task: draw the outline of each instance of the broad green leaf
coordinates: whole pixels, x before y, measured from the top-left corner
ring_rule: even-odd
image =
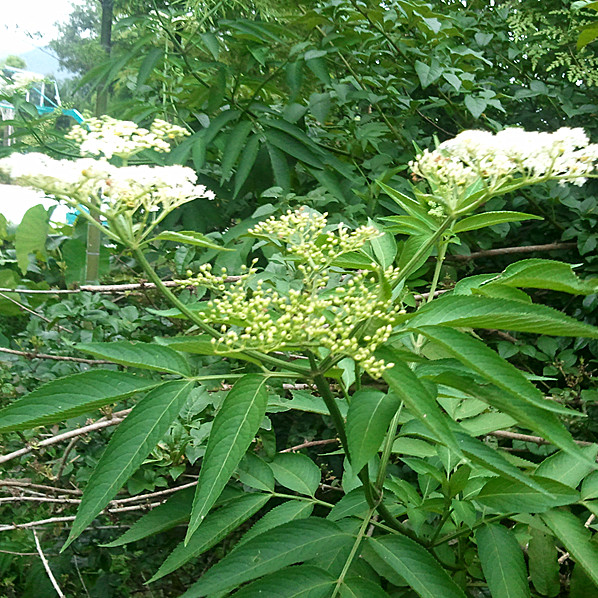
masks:
[[[269,402],[269,406],[285,407],[292,410],[302,411],[324,415],[329,415],[329,412],[322,398],[313,395],[308,391],[301,390],[292,392],[293,399],[289,400],[278,397],[272,397]],[[345,416],[348,408],[346,401],[337,398],[336,403],[342,415]]]
[[[475,97],[470,94],[466,94],[464,100],[465,105],[466,107],[474,118],[474,119],[478,119],[482,114],[488,105],[488,102],[484,98],[480,97]]]
[[[89,412],[133,394],[154,388],[159,382],[148,380],[126,373],[97,369],[54,380],[42,386],[0,411],[0,433],[27,429],[43,425],[48,425]]]
[[[364,389],[354,393],[347,413],[346,430],[351,465],[355,471],[360,471],[378,451],[387,431],[390,422],[400,405],[401,401],[396,394]]]
[[[528,555],[530,577],[535,589],[541,594],[550,598],[553,598],[559,595],[560,587],[558,555],[554,539],[552,536],[546,534],[533,525],[529,527],[530,536],[527,553]]]
[[[488,284],[499,284],[518,287],[548,289],[567,293],[587,295],[598,292],[598,278],[582,280],[576,275],[571,264],[557,261],[540,259],[528,259],[511,264],[496,279]]]
[[[116,429],[89,480],[81,500],[77,515],[63,550],[82,532],[105,507],[121,487],[143,462],[150,452],[165,434],[186,401],[193,386],[192,382],[172,381],[163,384],[153,390],[141,401],[133,409],[126,419]]]
[[[433,229],[429,226],[413,216],[388,216],[380,219],[391,224],[385,226],[385,230],[393,234],[399,234],[414,235],[412,234],[427,235],[433,233]]]
[[[160,241],[158,240],[177,242],[176,243],[196,246],[208,248],[221,251],[232,251],[232,249],[226,248],[216,243],[201,233],[194,231],[164,231],[149,241],[147,242]]]
[[[214,420],[201,468],[190,522],[186,538],[187,543],[214,504],[244,455],[258,430],[266,411],[268,396],[266,388],[266,377],[256,374],[248,374],[236,382],[225,398]]]
[[[255,163],[259,149],[259,134],[253,134],[249,139],[244,148],[238,164],[237,170],[235,176],[235,187],[233,197],[236,198],[247,179]]]
[[[394,363],[393,367],[385,370],[383,377],[393,392],[402,400],[412,413],[444,443],[454,450],[459,455],[461,451],[451,429],[449,421],[443,413],[435,399],[410,368],[401,361],[401,357],[395,354],[391,349],[383,348],[376,351],[376,356],[383,359],[388,363]]]
[[[585,572],[597,587],[598,585],[598,545],[591,541],[592,534],[574,514],[567,511],[556,509],[540,515],[545,524],[546,524],[562,543],[570,554],[575,560],[578,566],[581,566]]]
[[[115,540],[102,546],[109,547],[114,547],[137,541],[167,530],[188,520],[190,515],[194,490],[193,488],[189,488],[174,493],[166,502],[154,508],[138,520],[123,534]]]
[[[136,85],[137,90],[146,82],[154,69],[163,56],[164,50],[158,47],[155,47],[150,49],[142,62],[138,73]]]
[[[598,498],[598,471],[594,471],[584,479],[581,488],[581,494],[582,500],[588,500]]]
[[[236,548],[204,574],[182,597],[187,598],[198,598],[233,588],[241,584],[274,572],[290,565],[312,559],[330,552],[346,541],[351,536],[342,531],[332,522],[314,517],[284,524],[250,540]]]
[[[539,216],[520,212],[506,211],[500,211],[496,212],[487,212],[473,215],[465,218],[457,222],[453,227],[453,232],[458,233],[475,230],[498,224],[512,222],[517,222],[525,220],[539,220],[544,218]]]
[[[240,463],[238,470],[239,480],[241,483],[266,492],[274,492],[275,480],[272,470],[268,464],[258,456],[251,452],[247,452]]]
[[[510,480],[498,477],[490,479],[482,488],[474,500],[496,512],[540,513],[556,507],[575,503],[580,499],[579,492],[565,485],[550,479],[532,476],[533,481],[544,487],[546,493],[541,493],[518,481]]]
[[[361,577],[346,577],[340,589],[340,598],[388,598],[389,595],[377,584],[372,580]]]
[[[436,457],[437,453],[435,447],[431,444],[423,440],[403,436],[396,439],[393,444],[391,452],[394,454],[414,456],[422,458],[429,457]]]
[[[593,582],[585,572],[584,569],[577,564],[575,564],[570,579],[570,584],[568,598],[598,598],[598,585]]]
[[[414,541],[404,536],[395,535],[368,539],[369,546],[397,573],[401,576],[418,595],[423,598],[465,598],[465,595],[433,556],[425,549]]]
[[[274,528],[287,523],[291,521],[308,518],[312,513],[314,507],[314,503],[303,500],[289,500],[270,510],[260,519],[246,532],[238,543],[238,546]]]
[[[262,598],[328,598],[336,580],[330,573],[310,565],[301,565],[283,569],[262,578],[244,587],[232,595],[235,598],[254,598],[258,596]]]
[[[313,496],[318,488],[321,477],[321,472],[318,466],[308,457],[300,453],[279,453],[270,464],[276,480],[279,484],[298,493]]]
[[[153,582],[174,571],[192,559],[200,555],[211,548],[227,536],[264,506],[271,497],[267,494],[257,493],[249,493],[229,501],[219,508],[209,513],[201,527],[195,531],[186,545],[183,541],[173,550],[149,582]]]
[[[245,144],[247,138],[252,129],[253,124],[249,121],[240,121],[235,127],[229,136],[227,144],[223,154],[221,165],[221,184],[229,179],[239,156]]]
[[[381,265],[384,270],[393,265],[397,252],[397,245],[393,235],[387,232],[383,232],[380,236],[371,240],[370,244],[377,261]],[[369,219],[368,224],[375,227],[377,225]]]
[[[589,463],[582,462],[568,454],[561,451],[546,458],[536,469],[534,473],[536,475],[555,480],[573,488],[576,488],[586,476],[595,470]],[[580,451],[584,453],[589,460],[595,461],[598,454],[598,445],[580,447]]]
[[[598,338],[598,328],[578,321],[550,307],[517,301],[501,298],[485,297],[477,295],[447,295],[421,307],[409,321],[409,327],[440,325],[448,327],[461,327],[499,329],[559,336]]]
[[[19,268],[24,275],[27,272],[29,263],[29,253],[45,255],[45,246],[48,232],[49,222],[48,215],[46,210],[41,204],[29,208],[23,217],[21,222],[17,228],[15,235],[15,249],[17,261]]]
[[[512,532],[501,525],[494,524],[481,526],[475,534],[481,564],[492,598],[528,598],[530,594],[524,555]]]
[[[483,342],[466,333],[450,328],[442,326],[427,326],[418,326],[417,330],[427,338],[443,348],[449,354],[494,384],[499,388],[540,409],[570,416],[576,413],[563,407],[555,402],[545,399],[543,394],[514,366],[502,358]]]
[[[123,365],[189,376],[190,372],[189,365],[185,357],[170,348],[156,344],[133,341],[111,341],[113,342],[84,343],[76,345],[77,350]]]
[[[352,490],[346,494],[336,503],[327,516],[331,521],[338,521],[347,517],[365,517],[370,508],[365,497],[363,486],[361,486]]]

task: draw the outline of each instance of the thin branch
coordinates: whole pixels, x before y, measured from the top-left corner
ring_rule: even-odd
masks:
[[[503,255],[524,253],[541,252],[553,251],[558,250],[571,249],[576,247],[576,243],[570,242],[564,243],[554,243],[539,245],[534,245],[515,247],[508,247],[485,250],[474,252],[468,255],[450,255],[445,258],[448,259],[458,261],[469,261],[478,258],[490,257],[498,255]]]
[[[308,447],[325,445],[335,443],[340,443],[339,439],[335,438],[331,438],[333,439],[328,439],[311,441],[307,441],[301,444],[280,451],[280,453],[284,453],[295,452],[304,448],[308,448]]]
[[[20,309],[32,315],[41,319],[52,326],[52,321],[44,316],[29,308],[20,302],[0,291],[0,297],[13,303]],[[56,325],[57,329],[73,334],[73,331],[60,325]]]
[[[497,437],[528,442],[540,445],[548,444],[552,444],[551,442],[542,437],[501,430],[497,430],[488,434]],[[590,446],[595,443],[579,440],[574,440],[579,446]]]
[[[60,361],[66,361],[82,363],[91,365],[110,364],[114,365],[114,362],[103,360],[96,360],[83,358],[64,356],[16,350],[0,347],[0,352],[3,353],[22,356],[31,359],[46,359]]]
[[[93,431],[101,429],[118,424],[123,421],[125,417],[132,409],[127,409],[122,411],[113,413],[110,418],[102,418],[93,423],[46,439],[39,442],[32,446],[31,445],[5,455],[0,455],[0,463],[4,463],[13,459],[29,453],[40,448],[61,442],[87,433]]]
[[[42,550],[40,542],[35,529],[33,529],[33,534],[37,551],[39,555],[45,570],[50,580],[52,585],[60,598],[65,598],[65,596],[58,584],[51,570],[48,562]]]
[[[29,488],[39,490],[43,490],[57,493],[62,494],[81,495],[83,491],[79,490],[58,488],[51,486],[45,485],[35,484],[28,482],[17,480],[0,480],[0,486],[22,488]]]

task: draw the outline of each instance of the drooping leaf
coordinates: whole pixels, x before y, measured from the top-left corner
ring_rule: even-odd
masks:
[[[221,184],[230,178],[231,174],[240,154],[244,147],[247,138],[252,129],[253,124],[249,121],[242,121],[236,124],[228,139],[227,145],[223,154],[221,166]]]
[[[423,598],[465,598],[465,595],[432,555],[424,548],[412,540],[404,536],[395,535],[368,539],[369,545],[380,558],[405,580],[416,593]]]
[[[284,153],[277,147],[271,144],[267,144],[267,148],[274,177],[275,183],[285,191],[289,190],[291,186],[291,180],[290,176],[291,174],[287,160]]]
[[[377,357],[384,359],[388,363],[394,363],[393,367],[385,370],[383,376],[392,391],[407,405],[411,412],[443,442],[457,453],[462,454],[454,435],[448,419],[443,413],[435,399],[407,365],[402,362],[400,355],[395,355],[391,349],[383,348],[376,352]]]
[[[235,176],[235,187],[233,197],[237,197],[241,189],[245,183],[255,163],[259,149],[259,135],[253,134],[249,139],[244,148],[241,156],[239,162]]]
[[[324,165],[319,155],[318,155],[305,145],[289,135],[279,130],[271,129],[266,132],[266,136],[269,142],[287,154],[310,166],[323,169]]]
[[[477,529],[475,534],[481,565],[493,598],[529,598],[530,592],[527,576],[527,572],[523,552],[511,531],[500,525],[493,524],[483,526]]]
[[[174,571],[190,560],[200,555],[211,548],[227,536],[264,506],[270,498],[269,494],[255,493],[249,493],[228,501],[221,507],[209,513],[201,527],[195,531],[186,545],[183,541],[174,549],[149,581],[153,582]]]
[[[360,390],[353,395],[347,415],[346,430],[350,460],[354,471],[360,471],[378,451],[387,431],[390,422],[401,402],[400,398],[394,393],[387,394],[376,390]]]
[[[349,534],[340,530],[335,524],[326,519],[312,518],[294,521],[277,527],[252,539],[236,548],[204,574],[182,597],[187,598],[199,598],[236,587],[241,584],[274,572],[290,565],[308,560],[330,552],[350,538]]]
[[[541,595],[553,598],[559,595],[560,589],[558,554],[553,537],[545,533],[534,526],[530,526],[530,538],[527,551],[529,563],[529,573],[534,587]]]
[[[154,508],[134,523],[127,531],[114,541],[104,545],[106,547],[114,547],[137,541],[147,537],[167,530],[188,520],[190,515],[194,489],[188,488],[184,490],[176,492],[164,503]]]
[[[539,220],[544,218],[539,216],[520,212],[506,211],[500,211],[496,212],[486,212],[473,215],[465,218],[457,222],[453,227],[453,231],[457,233],[475,230],[503,223],[513,222],[517,222],[525,220]]]
[[[281,485],[300,494],[313,496],[318,488],[321,477],[321,472],[318,466],[307,456],[299,453],[279,453],[270,464],[277,482]]]
[[[120,488],[142,463],[150,452],[164,435],[176,417],[189,396],[194,383],[183,381],[171,381],[158,386],[136,405],[128,416],[117,428],[91,476],[82,497],[78,512],[63,550],[85,529],[109,502]]]
[[[258,430],[265,414],[268,400],[265,377],[257,374],[248,374],[236,382],[225,398],[214,420],[201,468],[190,522],[186,540],[188,541],[212,507],[238,465]]]
[[[269,511],[260,519],[246,532],[238,543],[238,546],[274,528],[287,523],[291,521],[308,518],[312,513],[314,507],[314,503],[303,500],[288,500]]]
[[[522,305],[521,301],[475,295],[452,295],[442,297],[420,308],[409,322],[410,327],[437,325],[448,327],[461,327],[499,329],[559,336],[598,338],[598,328],[578,321],[550,307],[528,303]]]
[[[54,380],[42,386],[0,411],[0,433],[27,429],[42,425],[48,425],[89,412],[133,394],[154,388],[159,382],[144,379],[126,373],[97,369]]]
[[[24,275],[27,272],[29,263],[29,254],[33,254],[38,253],[45,256],[45,247],[49,224],[48,214],[45,208],[41,204],[29,208],[23,217],[21,222],[17,228],[15,235],[15,251],[19,268]]]
[[[216,243],[201,233],[194,231],[164,231],[149,241],[150,242],[162,240],[167,241],[171,241],[176,243],[208,248],[221,251],[232,251],[232,249],[226,248]]]
[[[579,493],[570,487],[550,479],[533,476],[534,481],[545,488],[546,493],[541,493],[520,482],[499,477],[490,479],[482,488],[475,498],[476,501],[497,512],[540,513],[558,506],[571,504],[579,500]]]
[[[591,541],[592,534],[584,525],[573,513],[562,510],[555,509],[541,515],[542,519],[560,541],[575,560],[578,566],[581,566],[585,572],[597,587],[598,585],[598,545]]]
[[[137,91],[146,82],[156,66],[163,56],[164,52],[162,48],[156,47],[150,49],[142,62],[138,73],[136,85]]]
[[[189,365],[185,357],[170,348],[156,344],[133,341],[114,341],[110,342],[84,343],[76,345],[76,348],[86,353],[123,365],[171,373],[186,376],[190,375]]]
[[[300,565],[281,570],[266,576],[244,587],[232,595],[235,598],[254,598],[258,596],[262,598],[327,598],[336,580],[330,573],[311,565]]]

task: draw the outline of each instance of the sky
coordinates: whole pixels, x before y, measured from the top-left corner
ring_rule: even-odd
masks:
[[[52,38],[56,31],[55,22],[63,22],[68,19],[72,4],[80,4],[83,0],[1,0],[0,21],[0,58],[10,54],[18,55],[46,45]]]

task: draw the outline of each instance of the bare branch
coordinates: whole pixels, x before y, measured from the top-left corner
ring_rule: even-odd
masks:
[[[5,294],[0,291],[0,296],[6,300],[10,301],[22,310],[32,315],[41,319],[47,323],[51,325],[52,321],[44,316],[29,308],[20,302]],[[73,334],[73,331],[60,325],[56,325],[58,330],[62,330],[69,333]]]
[[[45,359],[61,361],[66,361],[82,363],[93,365],[108,364],[114,364],[113,362],[102,360],[96,360],[83,358],[46,354],[33,352],[21,351],[0,347],[0,352],[3,353],[17,355],[25,357],[29,359]]]
[[[284,453],[295,452],[304,448],[308,448],[308,447],[325,445],[335,443],[339,443],[339,440],[335,438],[331,439],[328,439],[311,441],[307,441],[301,444],[280,451],[280,453]]]
[[[532,443],[540,445],[548,444],[552,444],[551,442],[541,437],[524,434],[502,430],[497,430],[489,433],[489,435],[497,437],[523,441]],[[576,443],[581,446],[589,446],[595,443],[579,440],[575,440]]]
[[[467,261],[478,258],[490,257],[498,255],[503,255],[524,253],[541,252],[553,251],[558,250],[571,249],[576,247],[576,243],[572,242],[567,242],[565,243],[554,243],[539,245],[534,245],[515,247],[508,247],[485,250],[474,252],[468,255],[447,255],[446,259],[458,261]]]
[[[58,584],[50,568],[48,561],[43,553],[39,539],[34,528],[33,532],[36,548],[48,577],[50,580],[52,585],[60,598],[65,598],[65,596]]]
[[[29,482],[17,480],[0,480],[0,486],[11,487],[24,488],[28,488],[53,492],[61,494],[81,495],[83,491],[72,489],[68,489],[58,488],[51,486],[46,485],[34,484]]]

